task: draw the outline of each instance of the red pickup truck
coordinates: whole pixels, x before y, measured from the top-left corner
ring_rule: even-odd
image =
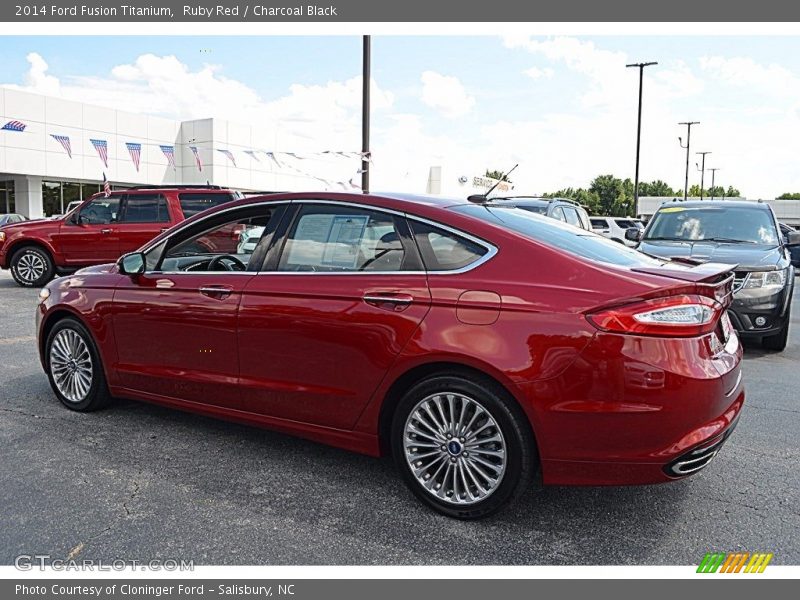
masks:
[[[166,229],[199,212],[241,197],[238,192],[214,186],[181,186],[169,187],[140,186],[122,190],[116,190],[107,197],[102,193],[94,195],[60,219],[29,221],[0,227],[0,268],[9,269],[18,284],[25,287],[41,287],[57,274],[69,273],[82,267],[116,261],[122,254],[135,250]]]

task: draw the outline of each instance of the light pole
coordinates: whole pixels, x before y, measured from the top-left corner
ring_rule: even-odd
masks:
[[[683,144],[682,139],[683,138],[679,137],[679,141],[681,148],[686,148],[686,158],[685,181],[684,200],[687,200],[688,196],[688,179],[689,165],[690,143],[691,128],[693,124],[694,125],[699,124],[699,122],[680,122],[679,125],[687,125],[687,142],[685,146]]]
[[[703,199],[704,191],[704,183],[705,159],[706,155],[711,153],[709,150],[704,152],[699,152],[695,153],[702,156],[702,165],[699,170],[701,171],[700,201]]]
[[[709,172],[710,170],[712,175],[711,194],[711,200],[715,199],[714,198],[715,179],[715,175],[716,171],[721,170],[718,168],[709,168]]]
[[[363,194],[369,193],[370,140],[370,109],[371,59],[371,35],[363,35],[363,42],[362,67],[362,186],[361,184]]]
[[[657,62],[646,62],[642,63],[637,63],[627,64],[625,68],[638,67],[639,71],[639,83],[638,106],[637,136],[636,147],[635,180],[634,196],[635,204],[635,210],[638,210],[639,176],[640,154],[641,127],[642,111],[643,72],[645,67],[650,66],[657,65]]]

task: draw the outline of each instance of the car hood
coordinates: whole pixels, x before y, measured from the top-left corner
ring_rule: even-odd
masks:
[[[663,241],[657,240],[651,241],[645,240],[636,248],[644,253],[663,258],[685,258],[700,262],[707,262],[737,264],[741,270],[765,270],[783,267],[786,260],[781,247],[768,245],[741,243],[731,243],[702,241]]]

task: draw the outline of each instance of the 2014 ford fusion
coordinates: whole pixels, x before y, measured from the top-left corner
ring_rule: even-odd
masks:
[[[645,484],[679,479],[702,468],[714,457],[735,425],[745,399],[740,368],[741,348],[725,312],[730,303],[733,277],[729,266],[709,263],[693,267],[649,257],[599,236],[514,207],[414,197],[317,193],[279,194],[229,203],[191,218],[111,265],[89,267],[43,288],[37,316],[41,361],[56,395],[66,407],[80,411],[96,410],[115,396],[138,399],[287,432],[370,455],[392,454],[411,490],[427,505],[456,518],[487,516],[524,492],[538,472],[545,484]],[[237,253],[243,231],[257,232],[253,251]]]

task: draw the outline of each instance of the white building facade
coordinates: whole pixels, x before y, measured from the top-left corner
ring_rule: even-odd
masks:
[[[114,188],[135,185],[210,184],[246,191],[264,191],[313,189],[354,190],[359,180],[360,153],[338,149],[302,154],[274,151],[284,140],[276,129],[235,123],[213,118],[183,121],[139,114],[0,87],[0,212],[16,212],[33,218],[63,213],[69,202],[85,198],[101,189],[104,175]]]

